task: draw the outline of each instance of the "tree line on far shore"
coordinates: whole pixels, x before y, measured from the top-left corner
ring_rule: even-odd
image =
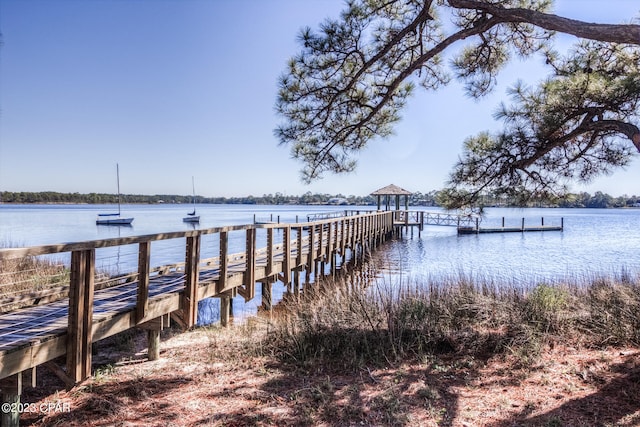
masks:
[[[354,205],[377,205],[377,200],[372,195],[362,196],[335,194],[324,194],[307,192],[300,196],[286,195],[278,192],[274,194],[265,194],[261,196],[229,197],[212,197],[196,196],[196,204],[212,204],[309,205],[324,205],[331,204]],[[117,194],[96,193],[82,194],[78,193],[40,192],[6,192],[0,192],[0,203],[25,204],[107,204],[118,203]],[[552,201],[547,200],[536,202],[530,201],[526,206],[547,207],[580,208],[607,208],[640,207],[640,196],[629,196],[625,195],[616,197],[598,191],[593,195],[587,192],[571,193],[562,198]],[[122,195],[122,202],[134,204],[185,204],[192,203],[192,196],[184,195]],[[417,191],[411,195],[409,201],[409,206],[440,206],[439,199],[439,191],[434,190],[423,193]],[[520,206],[516,201],[488,194],[483,197],[482,204],[486,206],[494,206],[507,207]],[[404,207],[404,197],[401,202]]]

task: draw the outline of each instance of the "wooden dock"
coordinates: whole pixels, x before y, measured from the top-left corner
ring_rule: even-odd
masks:
[[[33,305],[0,314],[0,387],[5,400],[18,401],[21,393],[23,372],[29,373],[28,377],[35,378],[35,368],[44,364],[71,386],[91,376],[92,356],[92,343],[132,328],[148,330],[150,360],[159,357],[159,332],[173,321],[188,329],[197,324],[197,302],[210,297],[221,298],[221,324],[228,323],[231,298],[239,294],[247,301],[255,298],[257,282],[262,285],[262,306],[271,309],[271,287],[277,280],[297,294],[301,288],[301,274],[307,284],[320,280],[327,270],[333,274],[348,262],[358,262],[364,255],[392,236],[396,230],[392,212],[369,212],[361,214],[294,224],[255,224],[223,227],[73,243],[22,248],[0,249],[0,261],[58,254],[70,254],[70,275],[66,286],[68,297],[39,305]],[[115,285],[96,290],[96,248],[138,245],[137,269],[130,276],[114,279]],[[169,266],[151,267],[150,262],[152,242],[181,238],[185,246],[185,260]],[[201,240],[204,235],[212,235],[219,240],[219,256],[206,259],[201,258]],[[229,253],[230,235],[245,240],[244,250],[238,253]],[[66,354],[66,368],[54,365],[51,361]],[[13,425],[16,421],[6,420],[2,425]],[[17,414],[2,414],[9,418]]]
[[[535,226],[507,227],[481,228],[478,219],[450,214],[395,210],[369,212],[349,211],[309,216],[313,220],[301,223],[271,223],[241,225],[33,247],[0,249],[0,262],[61,255],[69,256],[65,282],[56,284],[49,294],[27,292],[23,299],[30,302],[28,306],[7,311],[7,302],[0,295],[0,385],[5,403],[19,402],[24,374],[35,382],[37,367],[43,365],[50,369],[71,387],[92,375],[92,343],[133,328],[148,330],[149,360],[159,358],[160,331],[172,322],[186,329],[197,324],[198,302],[209,297],[220,298],[220,321],[224,326],[229,322],[231,299],[239,294],[247,301],[255,299],[257,283],[262,287],[262,308],[271,309],[273,284],[279,282],[296,295],[302,288],[320,280],[327,271],[334,274],[348,263],[358,263],[371,250],[408,227],[422,229],[427,224],[457,226],[460,234],[477,233],[561,230],[563,226],[557,227],[545,225]],[[130,245],[137,247],[137,265],[130,274],[104,278],[105,273],[96,269],[96,251],[105,248],[118,248]],[[151,266],[152,243],[176,239],[184,245],[185,258],[170,265]],[[200,255],[204,236],[217,242],[218,256],[204,258]],[[2,425],[17,425],[17,413],[2,414]],[[232,238],[244,248],[235,252],[228,250]],[[66,355],[65,367],[60,367],[51,361]],[[11,284],[0,278],[0,288]]]
[[[545,225],[545,221],[542,217],[540,225],[527,225],[524,217],[522,218],[519,226],[505,226],[505,218],[503,217],[501,226],[485,227],[481,227],[477,219],[473,225],[463,225],[465,226],[458,225],[458,234],[472,234],[495,233],[531,232],[554,231],[564,231],[564,219],[560,217],[560,225]]]

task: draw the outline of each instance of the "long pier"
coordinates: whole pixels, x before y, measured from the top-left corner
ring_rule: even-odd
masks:
[[[220,321],[224,326],[229,322],[232,298],[239,295],[247,301],[256,298],[256,285],[261,284],[262,306],[269,310],[272,305],[272,285],[279,281],[297,296],[301,287],[320,280],[328,270],[332,275],[348,263],[361,261],[366,253],[409,226],[423,230],[424,225],[456,226],[459,232],[489,232],[479,226],[478,218],[453,214],[395,210],[371,212],[348,211],[308,216],[307,222],[283,223],[267,221],[260,223],[32,247],[0,249],[0,267],[11,261],[21,262],[41,257],[68,256],[65,279],[48,290],[21,292],[17,297],[3,296],[5,288],[14,285],[0,273],[0,386],[5,404],[19,402],[23,381],[29,379],[35,387],[36,368],[43,365],[51,370],[71,387],[91,376],[93,343],[124,331],[135,328],[148,330],[148,358],[152,360],[159,358],[160,332],[173,321],[186,330],[197,324],[198,301],[213,297],[220,299]],[[110,276],[96,267],[96,252],[105,248],[117,249],[126,246],[137,247],[136,266],[130,274]],[[161,241],[183,241],[185,257],[172,264],[151,266],[151,253]],[[18,413],[1,413],[0,425],[17,425]],[[206,236],[205,245],[216,242],[217,256],[203,257],[203,241]],[[66,355],[66,366],[58,366],[53,360]],[[241,249],[230,250],[230,240],[240,244]],[[523,221],[518,231],[526,231]]]
[[[52,370],[71,387],[91,376],[92,343],[129,329],[138,328],[148,330],[149,359],[159,358],[160,331],[174,321],[184,328],[196,326],[198,301],[212,297],[220,298],[220,320],[223,325],[228,323],[231,298],[239,294],[247,301],[256,297],[256,284],[262,284],[262,305],[271,309],[271,286],[278,280],[298,294],[301,287],[301,274],[308,285],[312,276],[317,282],[328,268],[332,273],[347,262],[356,262],[391,236],[398,227],[394,220],[394,212],[369,212],[361,214],[292,224],[252,224],[72,243],[21,248],[0,249],[0,263],[58,254],[70,255],[68,282],[63,284],[65,297],[57,299],[38,294],[28,306],[0,313],[0,385],[5,403],[19,402],[24,377],[35,383],[36,367],[43,365]],[[104,274],[96,270],[96,249],[120,247],[137,244],[137,269],[127,277],[113,277],[106,281],[110,285],[98,290],[96,284]],[[153,267],[150,262],[153,245],[161,240],[184,240],[185,259],[175,264]],[[212,235],[219,245],[218,257],[201,258],[202,237]],[[244,250],[234,253],[229,250],[230,235],[244,240]],[[17,413],[2,413],[2,425],[17,425]],[[66,367],[57,366],[52,360],[66,355]]]
[[[541,218],[541,224],[532,224],[531,221],[527,222],[522,217],[520,224],[516,226],[512,225],[506,226],[504,217],[502,217],[502,226],[480,227],[482,219],[480,215],[474,214],[460,214],[449,212],[438,212],[398,210],[393,211],[394,226],[417,227],[419,234],[423,229],[425,225],[450,226],[456,227],[458,234],[475,234],[544,231],[564,231],[564,219],[560,217],[560,225],[545,224],[545,219]],[[311,214],[307,215],[307,222],[323,219],[336,218],[352,215],[359,215],[361,211],[345,210]],[[258,218],[254,215],[254,223],[259,224],[280,223],[280,217],[271,215],[267,218]]]

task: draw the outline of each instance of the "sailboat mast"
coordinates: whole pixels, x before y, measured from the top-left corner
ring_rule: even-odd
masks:
[[[193,196],[192,197],[193,209],[194,215],[196,211],[195,200],[195,189],[194,176],[192,176],[192,192]]]
[[[121,208],[120,193],[119,174],[119,164],[117,163],[117,188],[118,206],[118,215],[122,214],[121,213]]]

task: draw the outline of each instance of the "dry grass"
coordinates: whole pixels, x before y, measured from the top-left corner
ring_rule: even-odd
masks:
[[[395,289],[319,286],[306,290],[300,302],[289,299],[270,314],[229,328],[202,328],[182,334],[164,332],[161,360],[149,362],[144,359],[144,341],[132,334],[99,344],[98,355],[112,354],[95,362],[101,365],[92,379],[70,391],[55,391],[55,384],[25,392],[23,402],[65,402],[71,407],[70,413],[24,414],[24,425],[107,426],[350,426],[626,426],[640,426],[640,347],[639,332],[640,294],[637,283],[601,280],[591,285],[539,286],[524,290],[460,283],[456,286],[403,287]]]
[[[62,261],[47,257],[28,256],[19,258],[0,259],[0,313],[11,311],[24,307],[46,303],[67,297],[69,290],[71,272],[69,267]],[[130,279],[126,276],[111,278],[106,272],[97,271],[95,275],[95,290],[117,285]]]
[[[53,299],[65,297],[68,293],[70,271],[63,264],[51,260],[34,257],[24,257],[24,258],[0,260],[0,313],[13,310],[36,303],[43,299]]]
[[[69,271],[63,264],[46,259],[40,259],[36,257],[25,257],[21,258],[0,260],[0,295],[12,294],[23,291],[37,291],[65,281],[68,282],[69,275]]]
[[[163,345],[162,359],[154,362],[124,361],[101,368],[92,380],[73,390],[44,396],[24,395],[23,402],[64,402],[72,409],[70,413],[32,414],[22,418],[24,425],[71,426],[323,426],[364,425],[371,426],[632,426],[640,424],[640,352],[638,348],[581,349],[560,345],[545,348],[539,355],[535,364],[523,368],[518,356],[507,354],[484,359],[452,352],[380,367],[348,371],[321,366],[297,367],[252,352],[246,353],[245,328],[237,327],[228,330],[199,330],[167,338]],[[249,333],[254,340],[267,330]],[[270,329],[264,323],[256,329]]]
[[[536,355],[552,341],[569,340],[577,345],[598,348],[610,345],[640,346],[640,285],[635,282],[623,282],[600,279],[591,284],[539,285],[529,288],[472,283],[463,281],[435,285],[379,284],[366,288],[353,288],[344,284],[329,285],[304,294],[299,302],[285,304],[279,312],[280,320],[268,337],[271,347],[282,360],[293,361],[298,364],[332,364],[349,369],[358,369],[364,366],[381,366],[431,354],[452,352],[478,356],[511,353],[521,355],[522,363],[534,363]]]

